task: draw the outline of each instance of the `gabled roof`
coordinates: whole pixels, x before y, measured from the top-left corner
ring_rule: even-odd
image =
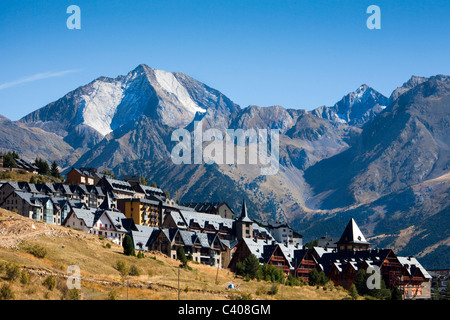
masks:
[[[83,220],[84,224],[89,228],[93,228],[96,222],[101,215],[103,213],[94,209],[84,209],[72,208],[72,212],[78,219]]]
[[[148,194],[155,194],[164,195],[164,191],[159,188],[150,186],[146,186],[141,184],[138,184],[139,188],[147,195]]]
[[[14,191],[16,195],[26,202],[31,206],[40,207],[42,206],[42,197],[37,197],[31,193],[19,191]]]
[[[261,239],[242,238],[244,239],[240,240],[244,243],[251,253],[251,254],[255,255],[258,259],[263,259],[264,247],[265,246],[269,244],[265,241]]]
[[[122,219],[126,219],[126,216],[122,213],[118,211],[106,210],[105,211],[104,209],[103,214],[106,214],[109,219],[112,223],[116,231],[121,232],[125,232],[127,231],[122,224]]]
[[[324,272],[327,274],[334,263],[338,263],[341,268],[351,267],[358,271],[365,262],[369,265],[375,266],[380,266],[392,251],[391,249],[373,249],[371,250],[349,251],[332,251],[323,253],[320,257],[318,262]],[[350,266],[346,265],[350,264]]]
[[[223,246],[228,248],[229,249],[233,249],[238,243],[238,241],[236,240],[232,240],[220,239],[219,237],[219,239]]]
[[[195,240],[195,233],[193,232],[183,230],[179,230],[178,234],[179,234],[185,246],[192,246],[195,244],[193,243]]]
[[[137,229],[137,231],[133,230],[129,233],[133,241],[134,247],[135,249],[139,249],[140,247],[144,248],[145,247],[153,232],[159,229],[152,227],[137,225],[135,225]]]
[[[358,226],[353,218],[352,217],[345,229],[339,240],[336,244],[352,243],[359,244],[369,244],[362,233]]]
[[[273,238],[273,237],[269,231],[264,227],[261,226],[256,223],[254,223],[252,224],[253,232],[255,235],[256,236],[260,236],[264,238],[274,239]]]
[[[92,173],[87,170],[86,170],[82,168],[72,168],[71,171],[73,170],[79,174],[83,176],[93,178],[93,177]]]
[[[105,198],[99,207],[101,209],[107,210],[112,208],[113,206],[113,202],[109,195],[109,192],[107,192]]]
[[[105,175],[102,179],[103,180],[107,182],[114,192],[115,191],[122,191],[130,193],[135,193],[135,191],[131,185],[128,182],[111,178],[111,177]]]
[[[214,215],[206,213],[202,213],[193,211],[179,210],[179,215],[183,220],[187,226],[191,226],[194,223],[198,224],[200,228],[204,228],[209,225],[213,226],[216,231],[220,230],[224,227],[232,229],[233,225],[233,220],[224,218],[218,215]],[[174,219],[179,219],[176,214],[172,215]]]
[[[402,265],[403,265],[410,276],[414,276],[415,272],[417,272],[418,269],[426,279],[431,279],[432,277],[431,276],[426,270],[418,261],[416,258],[412,257],[397,257],[397,258]]]

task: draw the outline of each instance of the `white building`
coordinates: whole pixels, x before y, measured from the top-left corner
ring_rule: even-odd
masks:
[[[79,209],[73,208],[64,222],[63,225],[67,227],[78,229],[85,232],[103,237],[117,244],[121,245],[127,231],[122,224],[122,219],[126,219],[125,215],[121,212],[108,210],[84,209]]]
[[[277,242],[289,245],[292,245],[301,247],[303,244],[303,239],[301,235],[296,232],[290,227],[286,224],[274,223],[276,224],[270,224],[266,226],[266,228]]]

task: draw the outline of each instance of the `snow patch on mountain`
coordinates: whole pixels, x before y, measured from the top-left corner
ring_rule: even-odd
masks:
[[[123,98],[123,89],[122,82],[116,81],[111,82],[95,81],[92,85],[93,93],[82,95],[81,98],[84,105],[82,115],[84,120],[83,123],[93,128],[103,135],[106,135],[112,131],[111,127],[111,123],[117,109],[117,107],[121,102]]]
[[[193,114],[197,112],[205,113],[207,111],[200,107],[193,101],[185,87],[177,80],[173,73],[160,70],[153,70],[157,81],[160,85],[163,90],[172,95],[176,97],[186,110]]]

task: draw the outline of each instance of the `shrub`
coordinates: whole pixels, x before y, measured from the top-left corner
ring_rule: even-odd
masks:
[[[22,270],[20,274],[20,282],[25,285],[29,283],[29,276],[27,272],[23,270]]]
[[[39,245],[35,244],[35,245],[26,246],[24,247],[25,251],[40,259],[44,258],[47,254],[47,249]]]
[[[72,300],[80,300],[81,296],[80,294],[80,290],[76,289],[72,289],[71,291],[70,289],[69,295],[69,299]]]
[[[42,284],[49,290],[51,291],[56,288],[57,282],[56,277],[52,275],[49,275],[43,282]]]
[[[4,284],[0,289],[0,300],[13,300],[15,297],[9,284]]]
[[[129,269],[125,262],[121,260],[117,261],[115,266],[113,267],[120,273],[123,283],[125,280],[125,279],[129,274]]]
[[[273,283],[270,289],[271,290],[268,290],[267,294],[272,295],[273,295],[277,294],[279,289],[277,284],[275,283]]]
[[[20,276],[21,272],[20,267],[17,265],[13,263],[9,263],[5,266],[6,272],[6,278],[11,281],[14,281]]]
[[[109,292],[108,295],[108,299],[111,300],[116,300],[117,298],[117,291],[115,290],[113,290]]]
[[[134,276],[139,276],[140,274],[140,270],[134,265],[130,267],[129,271],[129,275]]]
[[[234,295],[230,298],[233,300],[252,300],[252,296],[251,293],[244,293],[242,292],[236,295]]]

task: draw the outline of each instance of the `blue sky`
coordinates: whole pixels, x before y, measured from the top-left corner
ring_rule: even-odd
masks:
[[[439,74],[450,74],[450,1],[315,0],[305,1],[275,0],[184,0],[112,1],[28,1],[0,1],[0,114],[15,120],[61,97],[68,92],[101,76],[115,77],[127,73],[142,63],[158,69],[183,72],[222,92],[243,108],[251,104],[262,106],[281,105],[287,108],[311,109],[323,105],[332,105],[344,95],[364,83],[387,95],[413,75],[428,76]],[[74,4],[81,8],[81,30],[70,30],[66,27],[67,7]],[[367,7],[373,4],[381,8],[381,30],[370,30],[366,27]]]

